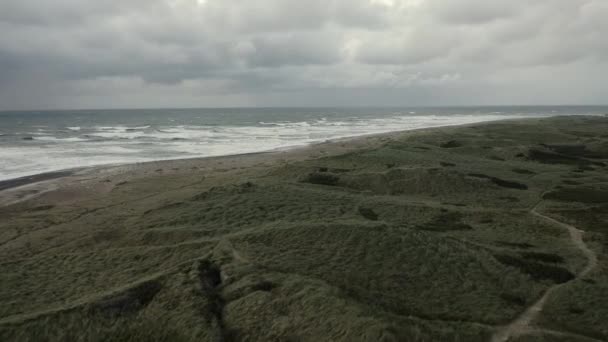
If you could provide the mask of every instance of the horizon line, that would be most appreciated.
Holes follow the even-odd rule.
[[[305,106],[214,106],[196,106],[174,107],[118,107],[96,108],[68,108],[46,109],[0,109],[0,113],[13,112],[47,112],[70,111],[76,112],[79,111],[107,111],[130,110],[183,110],[206,109],[215,109],[219,110],[234,109],[394,109],[412,108],[421,109],[435,109],[458,108],[480,108],[517,107],[530,108],[553,107],[608,107],[608,104],[514,104],[476,105],[473,104],[469,105],[439,105],[429,106],[425,105],[419,106],[397,105],[385,106]]]

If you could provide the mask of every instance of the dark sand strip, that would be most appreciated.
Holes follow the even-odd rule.
[[[75,173],[72,171],[57,171],[53,172],[50,172],[12,179],[8,180],[0,181],[0,191],[1,191],[26,185],[40,182],[70,176]]]

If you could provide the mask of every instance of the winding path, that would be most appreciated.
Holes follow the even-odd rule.
[[[508,342],[512,337],[516,337],[534,332],[538,332],[542,333],[544,329],[533,329],[529,326],[538,316],[550,295],[563,286],[574,280],[579,279],[587,275],[597,264],[597,256],[585,243],[583,239],[584,231],[573,226],[556,220],[540,213],[536,210],[540,203],[539,201],[530,211],[531,214],[555,225],[563,228],[568,231],[572,242],[583,254],[587,259],[587,264],[580,273],[572,280],[568,282],[554,285],[548,288],[540,299],[539,299],[529,307],[512,322],[505,326],[500,327],[492,337],[491,342]]]

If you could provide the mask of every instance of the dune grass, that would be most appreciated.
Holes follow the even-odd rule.
[[[321,341],[487,341],[495,328],[511,321],[553,284],[568,282],[551,297],[536,326],[608,340],[603,318],[608,317],[606,199],[608,179],[607,118],[570,117],[536,120],[510,121],[381,136],[315,146],[306,151],[278,154],[274,160],[245,168],[231,166],[229,158],[216,161],[190,161],[198,169],[163,176],[157,172],[121,181],[108,193],[85,196],[77,201],[51,201],[43,197],[0,209],[0,340],[35,341]],[[529,214],[541,200],[543,213],[591,232],[585,235],[600,257],[600,267],[584,279],[570,282],[585,265],[585,259],[570,241],[568,232]],[[520,337],[521,341],[559,340],[541,335]]]

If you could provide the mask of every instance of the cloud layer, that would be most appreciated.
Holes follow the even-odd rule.
[[[123,107],[246,106],[411,105],[605,103],[608,67],[608,2],[604,0],[450,0],[108,0],[104,1],[82,0],[9,0],[0,3],[0,109]]]

